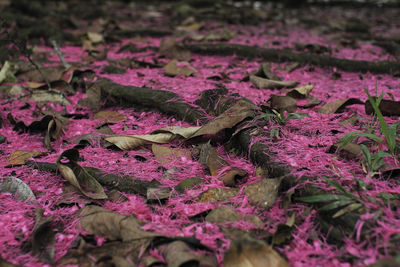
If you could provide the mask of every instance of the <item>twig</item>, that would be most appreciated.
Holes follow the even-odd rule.
[[[65,68],[68,69],[71,65],[65,61],[64,57],[63,57],[62,53],[59,48],[57,44],[56,40],[51,40],[51,42],[60,60]]]

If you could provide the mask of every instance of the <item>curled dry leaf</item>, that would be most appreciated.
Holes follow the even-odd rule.
[[[17,200],[21,201],[25,201],[29,200],[32,201],[36,201],[36,198],[34,194],[28,185],[24,182],[18,178],[10,176],[11,177],[5,177],[0,183],[0,193],[4,193],[6,192],[10,193],[17,198]]]
[[[229,186],[235,186],[239,180],[241,180],[247,175],[246,171],[235,168],[230,167],[227,162],[220,157],[217,152],[215,148],[210,145],[210,143],[206,143],[201,146],[200,157],[200,161],[207,166],[209,170],[211,175],[218,177],[222,181],[224,185]]]
[[[276,199],[278,195],[279,187],[282,180],[281,178],[276,178],[270,179],[264,178],[260,181],[252,184],[245,187],[243,192],[254,205],[260,206],[266,209],[270,207],[274,204]]]
[[[104,140],[115,145],[122,150],[127,150],[135,148],[146,144],[155,143],[163,144],[168,143],[172,141],[178,136],[171,133],[156,133],[158,134],[135,135],[121,135],[111,136],[104,138]]]
[[[54,245],[56,240],[55,237],[55,232],[51,225],[53,220],[52,216],[47,218],[43,217],[44,209],[40,208],[35,211],[35,224],[31,241],[33,255],[38,255],[39,260],[49,263],[53,262],[54,255],[55,253],[55,249]]]
[[[221,206],[214,209],[207,215],[205,219],[207,222],[216,223],[235,222],[243,220],[243,221],[248,222],[252,224],[256,227],[259,228],[263,228],[264,224],[260,218],[255,215],[245,214],[241,212],[233,210],[232,208],[225,206]]]
[[[314,89],[314,86],[310,84],[311,85],[307,85],[295,88],[286,93],[286,95],[291,97],[296,98],[303,99],[309,96],[310,92]]]
[[[190,247],[187,243],[177,240],[179,241],[174,241],[166,245],[159,248],[168,266],[172,266],[176,267],[183,266],[195,266],[214,267],[218,266],[217,259],[212,255],[207,254],[203,253],[199,253],[199,251],[190,248]]]
[[[163,133],[170,133],[176,135],[182,136],[183,138],[188,139],[192,137],[201,127],[198,126],[194,127],[184,127],[176,126],[172,126],[170,127],[162,128],[158,130],[153,131],[152,134]]]
[[[77,188],[86,196],[93,199],[107,199],[107,196],[104,191],[102,187],[96,179],[84,168],[77,164],[77,160],[79,159],[79,154],[78,150],[74,149],[70,149],[65,151],[58,157],[57,161],[57,165],[58,169],[63,177],[67,180],[74,186]]]
[[[241,238],[231,243],[229,250],[225,253],[224,258],[224,265],[231,267],[266,267],[264,266],[273,267],[289,267],[289,264],[271,247],[262,240],[257,240],[250,238]]]
[[[293,113],[294,112],[297,110],[297,101],[293,98],[289,96],[285,96],[271,95],[269,100],[271,104],[270,103],[271,107],[279,111],[285,111]]]
[[[138,240],[144,244],[150,241],[153,237],[161,235],[143,230],[140,225],[140,221],[134,216],[125,216],[102,208],[98,206],[90,205],[82,209],[79,216],[80,217],[79,226],[81,229],[95,235],[102,236],[110,240],[121,240],[125,242],[129,241]]]
[[[277,81],[281,81],[282,79],[278,76],[275,74],[271,72],[271,64],[268,62],[260,64],[259,68],[252,74],[258,77],[264,78]]]
[[[286,87],[287,88],[294,87],[298,85],[299,83],[296,81],[277,81],[263,78],[255,76],[256,75],[250,75],[250,80],[256,88],[261,89],[278,89]]]
[[[319,112],[325,114],[332,114],[338,112],[339,112],[344,108],[350,105],[357,104],[363,104],[365,103],[360,100],[355,98],[348,98],[350,99],[342,100],[338,100],[331,102],[328,103],[316,110]]]
[[[62,136],[64,135],[63,124],[57,117],[53,117],[53,118],[48,124],[47,130],[45,136],[44,143],[47,149],[52,149],[51,145],[51,141],[53,140],[57,140]]]
[[[164,67],[165,75],[175,77],[173,76],[182,75],[187,77],[193,75],[196,71],[197,70],[188,63],[189,62],[183,61],[179,62],[175,59],[171,61],[166,65]]]

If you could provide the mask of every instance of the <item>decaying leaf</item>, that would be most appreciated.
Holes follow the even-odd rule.
[[[201,145],[200,159],[200,163],[201,162],[207,166],[209,170],[211,175],[218,177],[222,181],[224,185],[229,186],[236,186],[237,182],[242,180],[247,175],[246,171],[235,168],[230,167],[227,162],[222,159],[218,154],[215,148],[208,143]]]
[[[29,70],[19,73],[17,73],[17,78],[20,80],[28,81],[33,82],[37,82],[39,83],[49,81],[47,82],[51,82],[56,81],[61,79],[64,73],[65,69],[65,67],[61,65],[56,66],[42,67],[41,67],[39,72],[35,67],[32,66]]]
[[[25,164],[26,161],[31,158],[36,157],[43,155],[45,154],[41,152],[36,152],[21,150],[15,150],[8,158],[8,164],[6,167],[21,165]]]
[[[47,130],[45,136],[44,143],[47,149],[52,149],[51,145],[51,141],[53,140],[57,140],[62,136],[64,135],[63,124],[57,117],[53,117],[53,118],[48,124]]]
[[[147,200],[155,200],[159,201],[160,200],[164,200],[169,199],[169,198],[171,194],[171,189],[169,188],[162,188],[159,187],[155,188],[148,188],[147,191],[147,197],[146,195]]]
[[[177,266],[175,267],[184,266],[194,266],[215,267],[218,265],[217,260],[215,256],[197,251],[193,249],[185,242],[179,240],[171,242],[165,246],[162,246],[159,248],[168,266]]]
[[[248,185],[244,188],[244,193],[249,199],[253,204],[258,205],[266,209],[270,207],[274,204],[277,197],[280,184],[282,179],[280,178],[275,178],[271,179],[263,178],[261,181]]]
[[[283,96],[275,95],[271,95],[270,98],[270,103],[271,107],[279,111],[285,111],[293,113],[294,112],[297,110],[297,101],[293,98],[289,96]]]
[[[307,85],[295,88],[286,93],[286,95],[291,97],[296,98],[303,99],[307,97],[314,88],[314,86],[310,84],[311,85]]]
[[[11,177],[5,177],[0,183],[0,193],[4,193],[6,192],[10,193],[17,198],[17,200],[21,201],[25,201],[29,200],[32,201],[36,201],[36,198],[34,194],[28,185],[24,182],[18,178],[10,176]]]
[[[52,216],[47,218],[43,217],[44,209],[40,208],[35,211],[35,224],[31,241],[32,249],[33,254],[38,256],[41,261],[48,263],[52,263],[54,258],[55,250],[54,244],[56,240],[55,237],[55,233],[51,225],[53,220]]]
[[[103,122],[117,122],[122,120],[125,119],[125,115],[117,112],[109,111],[101,111],[94,114],[93,119],[105,121]]]
[[[94,83],[86,90],[87,98],[83,98],[79,99],[78,104],[84,106],[86,106],[92,109],[99,109],[101,105],[101,88],[95,83]]]
[[[103,189],[99,182],[83,168],[77,164],[79,157],[79,152],[75,149],[70,149],[65,151],[58,157],[57,162],[57,166],[62,176],[68,181],[82,192],[86,196],[93,199],[107,199],[107,195],[105,194]]]
[[[181,181],[174,189],[178,192],[180,193],[184,193],[185,191],[186,190],[191,189],[195,187],[200,184],[204,180],[200,177],[192,177]]]
[[[331,102],[328,103],[316,110],[319,112],[325,114],[332,114],[338,112],[339,112],[344,108],[350,105],[357,104],[363,104],[365,103],[360,100],[355,98],[348,98],[350,99],[342,100],[338,100]]]
[[[292,238],[292,233],[295,228],[294,226],[295,220],[295,214],[293,213],[292,215],[285,224],[279,224],[276,229],[273,235],[272,240],[272,244],[275,245],[281,245]]]
[[[98,206],[89,205],[81,210],[80,215],[79,227],[83,230],[92,234],[105,237],[110,240],[120,240],[125,241],[142,240],[143,244],[148,243],[153,237],[161,235],[143,230],[140,225],[140,221],[133,215],[129,216],[125,216],[111,211]]]
[[[264,227],[264,223],[262,222],[260,218],[255,215],[245,214],[238,211],[236,211],[229,207],[225,206],[219,206],[211,211],[206,217],[205,219],[207,222],[216,223],[235,222],[243,220],[243,221],[248,222],[252,224],[256,227],[258,228],[262,228]]]
[[[166,65],[164,67],[165,75],[175,77],[173,76],[182,75],[187,77],[193,75],[196,71],[197,70],[188,63],[189,62],[181,61],[179,62],[175,59],[171,61]]]
[[[35,91],[34,91],[30,98],[30,100],[35,102],[42,103],[46,103],[50,102],[56,104],[67,105],[71,105],[71,102],[60,93],[59,92],[44,90],[37,90]]]
[[[256,75],[250,75],[250,80],[256,88],[261,89],[277,89],[286,87],[287,88],[294,87],[298,85],[299,83],[296,81],[277,81],[263,78],[255,76]]]
[[[190,151],[188,150],[174,148],[162,146],[161,145],[153,144],[152,147],[152,151],[157,161],[162,165],[167,165],[173,162],[178,159],[182,158],[183,157],[190,160],[191,156]]]
[[[14,66],[8,61],[5,61],[0,71],[0,84],[3,82],[17,82],[17,80],[15,76],[14,77],[15,70]]]
[[[211,203],[223,201],[228,201],[233,197],[239,192],[239,188],[211,188],[201,194],[198,198],[198,201],[203,202]]]
[[[379,105],[379,109],[381,112],[383,116],[400,116],[400,101],[396,101],[384,99],[382,99]],[[369,100],[368,99],[365,103],[365,113],[369,115],[374,114],[374,111],[372,106]],[[376,102],[376,97],[373,97]]]
[[[262,240],[257,240],[249,238],[243,238],[235,241],[231,243],[229,250],[225,253],[224,258],[224,265],[232,267],[263,267],[267,266],[272,267],[289,267],[289,265],[275,250]]]
[[[135,135],[121,135],[111,136],[104,138],[104,140],[111,143],[115,145],[122,150],[126,150],[133,149],[140,146],[147,144],[156,143],[163,144],[168,143],[172,141],[177,138],[177,135],[176,135],[169,133],[156,133],[158,134]]]
[[[159,50],[160,54],[164,55],[170,58],[184,61],[188,61],[191,57],[191,53],[188,49],[183,46],[183,44],[173,39],[163,39],[161,43]]]
[[[347,158],[355,158],[360,154],[362,150],[360,145],[355,143],[350,142],[344,146],[340,147],[340,150],[338,150],[338,148],[340,144],[336,144],[331,146],[328,151],[330,153],[335,153],[337,150],[341,156]]]
[[[275,74],[271,72],[271,64],[267,62],[266,63],[262,63],[259,67],[253,74],[254,75],[258,77],[264,78],[277,81],[281,81],[282,79],[278,76]]]

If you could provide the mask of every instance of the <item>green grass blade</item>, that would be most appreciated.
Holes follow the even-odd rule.
[[[350,199],[345,199],[341,200],[335,201],[326,205],[317,210],[322,211],[327,211],[331,210],[347,205],[354,202]]]
[[[309,203],[322,202],[330,201],[335,200],[341,200],[343,196],[331,194],[319,194],[321,195],[316,195],[301,197],[296,198],[296,200]]]

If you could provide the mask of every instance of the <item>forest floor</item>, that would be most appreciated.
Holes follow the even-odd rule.
[[[400,112],[400,50],[400,9],[395,7],[307,6],[294,8],[256,2],[203,1],[132,3],[113,1],[14,1],[0,1],[1,26],[0,31],[0,166],[0,266],[340,266],[399,266],[400,256],[400,151],[397,126]]]

